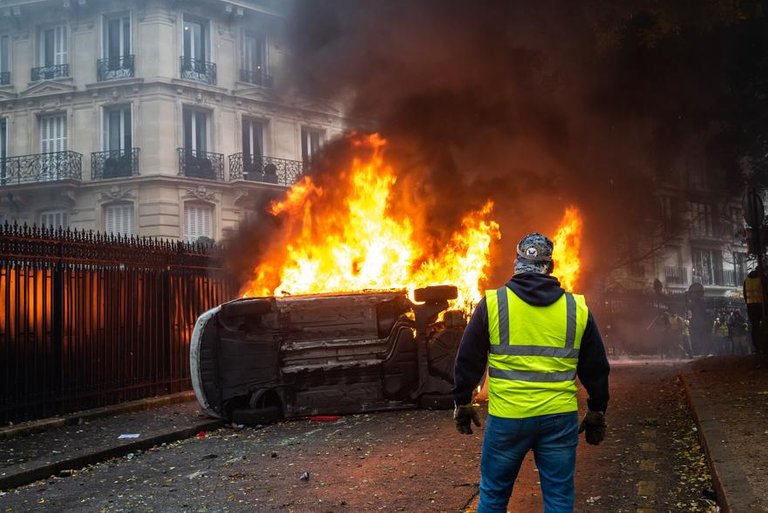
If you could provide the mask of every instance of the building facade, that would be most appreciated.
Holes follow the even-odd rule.
[[[706,161],[704,143],[697,142],[680,152],[683,156],[659,173],[654,182],[656,213],[642,232],[651,235],[649,239],[641,238],[630,238],[630,262],[618,272],[615,280],[630,289],[650,290],[654,282],[665,294],[680,294],[689,290],[692,285],[700,284],[706,297],[740,297],[743,282],[750,265],[745,236],[745,224],[741,204],[741,177],[732,177],[737,182],[729,184],[723,182],[729,178],[724,173]]]
[[[346,128],[340,107],[330,102],[301,98],[285,90],[283,76],[288,49],[280,0],[7,0],[0,4],[0,223],[4,221],[192,241],[202,237],[218,240],[247,216],[265,190],[280,190],[298,180],[318,146]]]

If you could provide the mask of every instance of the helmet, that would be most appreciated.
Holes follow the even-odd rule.
[[[515,274],[526,272],[549,273],[552,269],[552,260],[553,244],[551,240],[541,233],[535,232],[524,236],[520,241],[517,247],[517,257],[515,263]]]

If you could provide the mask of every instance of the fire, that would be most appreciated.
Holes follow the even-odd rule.
[[[500,238],[499,225],[491,218],[493,205],[489,200],[481,209],[465,214],[459,228],[446,241],[436,240],[418,227],[426,224],[427,213],[419,201],[393,207],[393,187],[399,178],[396,172],[384,159],[385,140],[375,134],[355,139],[355,145],[364,150],[363,157],[354,157],[350,166],[338,171],[332,184],[323,186],[309,175],[292,187],[283,200],[272,204],[270,214],[282,219],[280,234],[271,240],[262,260],[254,269],[253,277],[242,292],[244,297],[274,295],[397,289],[413,289],[430,285],[453,284],[460,290],[454,306],[468,312],[481,298],[480,285],[487,276],[491,244]]]
[[[552,274],[560,280],[562,286],[565,290],[572,291],[577,284],[580,273],[581,263],[579,254],[580,250],[583,223],[580,212],[577,208],[570,206],[566,210],[555,235],[553,239],[554,246],[553,255],[555,266]]]

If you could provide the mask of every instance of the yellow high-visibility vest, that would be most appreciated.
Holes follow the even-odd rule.
[[[575,381],[581,340],[586,327],[589,312],[582,295],[565,293],[553,304],[546,306],[532,306],[521,299],[507,286],[486,292],[490,339],[488,391],[489,401],[489,413],[495,416],[507,418],[520,418],[577,411],[577,387]]]
[[[748,276],[745,280],[744,286],[744,290],[745,300],[747,304],[762,303],[762,291],[760,279],[758,276],[752,277]]]

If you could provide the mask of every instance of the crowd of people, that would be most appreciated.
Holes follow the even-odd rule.
[[[750,326],[748,321],[739,309],[718,311],[711,322],[698,318],[692,318],[691,312],[682,313],[671,311],[662,311],[654,322],[654,326],[659,334],[659,353],[664,358],[689,358],[717,354],[749,354],[754,351],[749,339]]]

